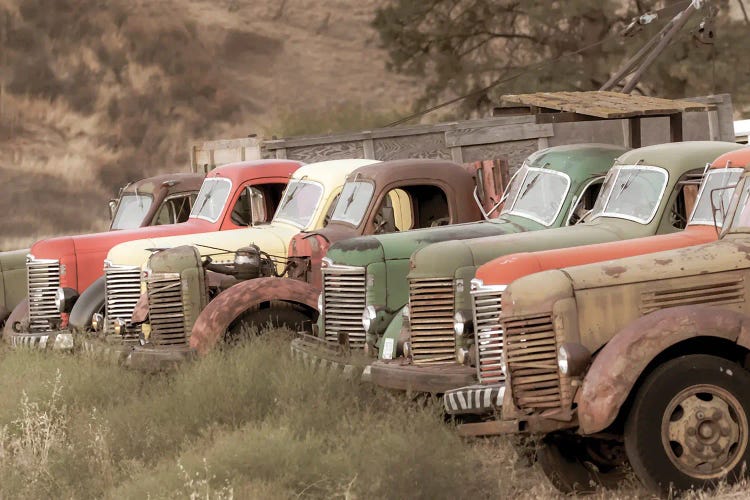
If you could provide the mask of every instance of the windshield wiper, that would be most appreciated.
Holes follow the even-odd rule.
[[[301,186],[301,183],[297,183],[294,188],[294,190],[290,193],[288,197],[284,202],[281,207],[282,209],[286,207],[293,199],[295,197]]]
[[[618,199],[625,190],[631,185],[632,181],[640,175],[644,170],[639,169],[632,172],[621,186],[619,190],[614,199]]]
[[[346,205],[344,211],[345,215],[353,202],[355,198],[355,194],[356,194],[360,186],[358,182],[352,191],[352,192],[346,201]]]
[[[217,184],[215,181],[205,196],[203,202],[198,210],[197,214],[200,214],[211,196],[211,195]]]
[[[524,189],[519,198],[519,200],[524,198],[536,183],[541,176],[543,174],[539,173],[538,173],[527,185]]]

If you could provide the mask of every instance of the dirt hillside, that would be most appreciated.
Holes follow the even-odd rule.
[[[27,245],[40,236],[100,229],[106,226],[106,201],[125,181],[159,172],[186,169],[188,144],[191,140],[295,131],[315,131],[324,126],[306,119],[343,110],[346,116],[405,111],[420,91],[418,82],[385,72],[386,55],[378,46],[378,37],[370,25],[378,0],[194,0],[126,1],[68,0],[60,3],[43,0],[0,0],[0,174],[2,181],[0,201],[0,249]]]

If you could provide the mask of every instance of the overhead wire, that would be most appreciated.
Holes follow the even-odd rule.
[[[481,88],[468,93],[448,100],[414,113],[385,125],[386,128],[399,125],[469,98],[480,95],[504,83],[510,82],[562,59],[579,54],[605,43],[611,39],[623,35],[624,29],[615,33],[611,33],[597,41],[571,52],[569,52],[541,61],[522,66],[523,71],[507,77],[502,77]],[[656,14],[686,6],[694,0],[683,0],[650,12]]]

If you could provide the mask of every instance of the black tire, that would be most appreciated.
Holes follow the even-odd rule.
[[[244,339],[248,335],[254,333],[261,335],[270,330],[286,327],[294,332],[301,331],[311,332],[313,319],[306,311],[293,304],[277,301],[269,302],[269,307],[256,309],[247,312],[237,320],[230,325],[225,340],[230,343],[235,343]]]
[[[750,374],[738,364],[716,356],[702,355],[683,356],[669,361],[653,371],[639,388],[625,425],[625,447],[630,462],[637,476],[649,488],[655,491],[668,492],[670,488],[681,491],[693,488],[711,488],[724,479],[730,484],[737,482],[750,458],[748,415],[750,408]],[[701,460],[701,465],[690,464],[692,459]]]
[[[624,462],[624,455],[619,463],[611,462],[607,463],[594,457],[590,450],[594,447],[603,447],[605,442],[589,438],[583,438],[565,433],[555,433],[545,437],[538,446],[536,450],[536,459],[545,475],[553,486],[564,494],[589,493],[596,491],[599,487],[614,488],[627,476],[621,466]]]
[[[69,319],[70,329],[80,332],[91,331],[92,316],[98,312],[103,314],[105,302],[105,277],[102,276],[91,284],[78,298],[71,311]]]

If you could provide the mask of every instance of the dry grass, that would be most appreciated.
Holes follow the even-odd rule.
[[[0,467],[0,498],[62,497],[67,498],[404,498],[559,498],[537,467],[526,464],[508,439],[463,441],[443,419],[439,406],[431,402],[422,404],[356,384],[335,373],[323,372],[299,365],[289,355],[288,345],[282,338],[257,340],[228,352],[218,353],[169,375],[149,376],[133,373],[94,358],[0,351]],[[598,499],[652,498],[633,481],[616,491],[602,491],[587,498]],[[687,498],[742,498],[747,492],[741,487],[719,489],[715,494],[695,493]]]

